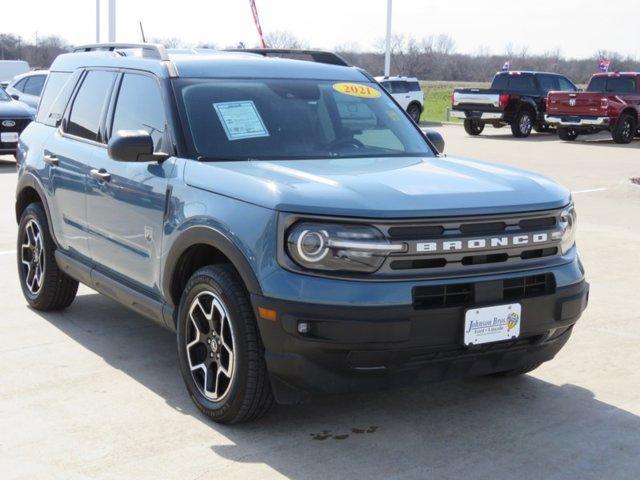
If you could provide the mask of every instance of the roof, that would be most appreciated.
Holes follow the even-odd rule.
[[[592,75],[595,77],[609,77],[628,76],[640,76],[640,72],[599,72]]]
[[[511,70],[507,71],[500,71],[496,73],[496,75],[505,74],[517,75],[520,74],[533,74],[535,75],[540,74],[558,76],[565,76],[564,74],[557,72],[534,71],[524,70]]]
[[[13,78],[12,82],[14,82],[23,78],[35,75],[48,75],[49,71],[50,70],[33,70],[28,72],[27,72],[17,75]]]
[[[190,49],[178,50],[166,50],[161,45],[143,44],[100,44],[78,47],[75,52],[58,56],[51,66],[51,71],[73,71],[79,68],[90,67],[127,68],[151,72],[159,77],[210,78],[296,78],[324,80],[359,81],[368,81],[367,75],[355,68],[314,62],[262,56],[254,53],[218,51],[209,50],[205,52]]]

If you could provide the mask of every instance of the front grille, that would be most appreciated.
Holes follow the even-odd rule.
[[[31,120],[29,119],[20,119],[8,118],[0,118],[0,133],[5,132],[16,132],[19,134],[24,130]],[[6,142],[2,143],[0,139],[0,148],[15,148],[15,143]],[[16,123],[12,126],[3,126],[2,123],[6,120],[10,120]]]
[[[413,308],[418,309],[457,307],[471,307],[476,304],[475,283],[463,283],[461,284],[454,284],[414,287],[413,292]],[[500,282],[494,282],[492,293],[495,304],[504,301],[518,301],[543,295],[555,294],[556,283],[552,273],[533,275],[508,279]],[[486,289],[483,289],[486,296]]]
[[[505,280],[503,287],[503,296],[505,300],[516,300],[554,293],[555,289],[555,280],[552,274],[544,274],[542,275],[536,275]]]
[[[473,303],[473,284],[454,284],[452,285],[426,286],[415,288],[413,294],[413,304],[415,309],[436,308],[440,308],[467,305]]]
[[[556,234],[560,231],[560,210],[539,212],[462,218],[449,218],[420,221],[392,222],[373,222],[385,235],[392,244],[404,244],[405,252],[391,254],[375,275],[401,275],[456,276],[462,274],[514,270],[523,268],[538,268],[552,264],[553,259],[559,257],[559,238]]]

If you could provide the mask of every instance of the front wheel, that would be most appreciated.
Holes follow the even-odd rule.
[[[563,127],[559,127],[561,128],[558,128],[558,135],[561,140],[566,141],[573,141],[577,139],[579,134],[578,133],[575,129]]]
[[[620,117],[612,133],[612,136],[615,143],[622,144],[627,144],[631,142],[636,134],[638,129],[638,125],[636,119],[632,115],[626,114],[620,115]]]
[[[468,119],[464,119],[464,128],[467,134],[474,136],[480,135],[484,129],[484,125],[476,120]]]
[[[532,130],[533,126],[533,116],[528,110],[524,110],[517,113],[511,124],[511,128],[513,136],[517,138],[525,138],[529,136]]]
[[[78,287],[78,282],[70,277],[58,268],[54,255],[56,247],[49,230],[46,214],[41,203],[32,203],[23,212],[18,229],[17,258],[19,278],[24,297],[32,308],[43,311],[61,310],[69,306],[73,301],[76,295]]]
[[[264,353],[252,308],[245,288],[234,269],[226,265],[205,267],[195,272],[185,287],[178,311],[177,328],[178,355],[181,373],[191,398],[199,410],[217,422],[231,424],[255,419],[265,414],[274,401],[272,395],[264,357]]]

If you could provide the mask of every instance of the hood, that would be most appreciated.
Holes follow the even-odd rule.
[[[402,218],[521,212],[559,208],[570,202],[570,193],[552,180],[534,173],[490,163],[450,157],[426,158],[406,158],[402,157],[277,161],[214,162],[186,162],[185,181],[189,185],[276,210],[299,213],[376,218]]]
[[[8,117],[19,118],[33,118],[36,111],[24,103],[14,100],[9,101],[0,101],[0,117],[4,118]]]

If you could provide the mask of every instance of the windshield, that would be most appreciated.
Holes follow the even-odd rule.
[[[0,101],[6,101],[10,100],[10,98],[8,94],[1,88],[0,89]]]
[[[257,159],[289,159],[434,155],[421,133],[377,84],[298,79],[235,79],[231,80],[207,79],[176,80],[178,96],[183,102],[182,108],[186,116],[197,155],[206,160]]]

